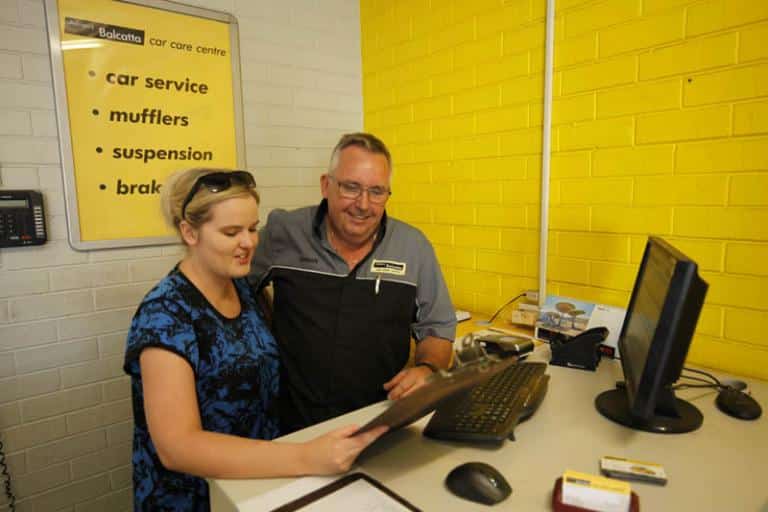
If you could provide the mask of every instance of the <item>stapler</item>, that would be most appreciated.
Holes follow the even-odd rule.
[[[519,336],[508,334],[485,334],[477,339],[483,343],[488,354],[494,354],[501,358],[503,358],[515,355],[521,357],[530,352],[534,349],[534,343],[532,339],[523,336]]]

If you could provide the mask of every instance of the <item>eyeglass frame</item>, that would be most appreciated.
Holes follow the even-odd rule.
[[[186,208],[203,185],[211,192],[215,193],[227,190],[233,186],[233,182],[237,184],[250,188],[255,188],[256,184],[252,175],[246,171],[238,170],[240,171],[222,172],[219,171],[201,175],[195,181],[184,201],[181,210],[181,219],[186,219]],[[217,183],[206,183],[207,179],[209,182],[212,179],[225,179]]]
[[[367,187],[357,182],[353,181],[340,180],[331,174],[327,174],[327,178],[337,183],[339,189],[339,193],[346,199],[356,200],[361,197],[363,193],[366,193],[370,202],[374,204],[381,205],[385,204],[392,194],[392,190],[387,187],[383,187],[375,185]],[[383,200],[379,202],[373,199],[371,192],[372,189],[382,189],[386,192],[383,195]],[[359,188],[357,194],[353,197],[349,195],[344,195],[343,188],[345,186],[349,186],[351,185]]]

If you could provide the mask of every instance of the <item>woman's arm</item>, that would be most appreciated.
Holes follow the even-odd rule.
[[[347,471],[359,453],[387,430],[382,428],[353,437],[357,426],[343,427],[305,443],[284,443],[249,439],[237,436],[203,431],[200,418],[193,371],[185,359],[167,350],[149,347],[143,350],[140,357],[145,413],[151,437],[163,465],[169,469],[202,477],[225,478],[273,477],[311,474],[330,474]]]

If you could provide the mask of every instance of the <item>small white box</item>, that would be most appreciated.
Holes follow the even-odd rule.
[[[521,325],[534,326],[538,317],[538,307],[534,310],[526,309],[522,307],[524,305],[520,305],[517,309],[513,310],[510,320],[511,323]]]
[[[600,461],[601,472],[608,477],[613,478],[627,480],[635,480],[663,485],[667,484],[667,476],[663,466],[653,463],[609,456],[603,456]]]

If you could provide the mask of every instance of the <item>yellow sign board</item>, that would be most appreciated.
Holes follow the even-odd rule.
[[[161,216],[159,195],[164,179],[175,170],[192,167],[238,168],[244,163],[237,24],[231,15],[160,0],[127,1],[107,0],[46,0],[66,195],[70,244],[80,250],[170,243],[176,240]]]

